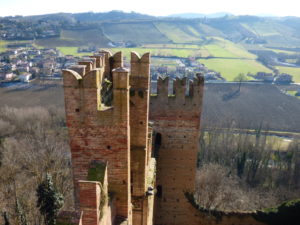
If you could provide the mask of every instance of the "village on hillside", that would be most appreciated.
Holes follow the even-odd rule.
[[[30,48],[21,46],[23,47],[13,48],[0,54],[0,82],[29,82],[36,79],[62,79],[61,70],[75,64],[79,59],[79,57],[71,55],[63,55],[60,51],[55,48],[36,48],[32,46]],[[168,57],[162,57],[154,56],[154,60],[158,59],[159,61],[151,65],[151,78],[155,81],[159,77],[169,77],[173,78],[178,77],[187,77],[192,78],[194,73],[203,73],[206,82],[223,82],[227,81],[223,78],[221,73],[208,69],[205,65],[200,63],[195,57],[191,57],[183,59]],[[285,73],[276,75],[271,73],[261,72],[254,74],[247,74],[246,78],[241,77],[237,77],[236,81],[243,82],[248,80],[247,77],[252,77],[252,82],[261,82],[283,84],[289,84],[293,82],[291,75]],[[165,64],[164,61],[174,63],[171,67]],[[88,51],[92,51],[89,48]]]

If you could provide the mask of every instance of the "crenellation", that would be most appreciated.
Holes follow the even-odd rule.
[[[96,59],[91,57],[86,57],[84,58],[79,61],[78,60],[78,65],[86,65],[87,71],[88,72],[94,69],[96,69]]]
[[[191,80],[186,77],[182,78],[177,78],[172,80],[171,81],[169,77],[159,77],[157,81],[157,93],[151,96],[152,98],[153,96],[153,101],[155,101],[155,99],[165,99],[166,97],[179,99],[174,102],[179,105],[181,100],[182,102],[184,99],[191,98],[197,98],[194,100],[198,101],[201,96],[198,94],[201,94],[200,87],[203,83],[203,77],[201,74],[197,74],[195,78]],[[193,87],[195,86],[196,88]]]
[[[130,65],[131,63],[130,78],[130,126],[131,130],[130,134],[131,144],[131,172],[132,176],[131,181],[131,189],[133,209],[133,224],[146,224],[150,216],[148,210],[152,203],[146,193],[148,186],[147,178],[148,160],[149,160],[148,155],[149,150],[148,146],[149,142],[148,136],[149,98],[150,74],[150,54],[146,53],[141,58],[138,53],[132,51]]]
[[[82,77],[85,75],[86,71],[86,65],[74,65],[70,67],[69,70],[72,70],[76,72]]]
[[[88,72],[83,76],[82,81],[82,88],[86,89],[87,88],[93,88],[100,89],[101,87],[102,80],[103,74],[103,69],[95,69]],[[95,93],[96,95],[98,94],[96,93]]]
[[[104,59],[103,58],[104,73],[104,77],[110,80],[112,79],[112,73],[111,75],[112,67],[111,69],[112,61],[112,53],[109,51],[105,50],[101,50],[99,53]]]
[[[122,68],[123,66],[123,56],[121,51],[120,51],[116,53],[112,56],[110,63],[111,63],[111,70],[115,69],[116,68]]]
[[[106,61],[105,53],[104,53],[98,52],[100,53],[94,53],[94,55],[93,56],[89,56],[90,58],[94,58],[96,60],[95,63],[96,68],[104,68],[105,66],[105,59]]]
[[[176,78],[173,83],[173,92],[176,100],[175,104],[183,104],[185,101],[186,95],[186,91],[188,83],[188,78],[185,77],[181,79],[180,78]]]
[[[169,93],[169,86],[170,80],[169,82],[169,77],[163,77],[165,78],[159,77],[157,81],[157,98],[160,99],[166,99],[168,97]]]
[[[77,70],[65,69],[67,70],[63,70],[63,76],[64,84],[64,88],[74,87],[78,87],[79,86],[79,82],[82,80],[82,76],[77,72],[75,71]]]
[[[118,52],[112,56],[109,51],[102,51],[87,59],[81,60],[79,64],[63,71],[66,117],[67,124],[69,131],[75,192],[76,214],[80,220],[79,225],[112,225],[116,224],[139,225],[197,225],[201,224],[206,225],[236,225],[243,224],[264,225],[247,214],[230,214],[222,216],[222,220],[216,219],[196,209],[185,194],[186,190],[192,194],[195,190],[196,161],[199,147],[200,121],[202,106],[204,80],[202,75],[198,73],[192,81],[186,77],[172,80],[168,77],[163,78],[159,77],[157,83],[157,95],[150,97],[149,89],[150,85],[150,54],[146,53],[141,57],[135,52],[131,52],[131,70],[124,68],[122,53]],[[113,93],[112,104],[108,106],[103,103],[101,94]]]

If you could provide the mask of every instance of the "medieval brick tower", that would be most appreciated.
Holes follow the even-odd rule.
[[[180,224],[187,224],[193,216],[188,202],[184,194],[185,191],[194,192],[195,188],[196,166],[197,153],[199,149],[200,120],[203,92],[203,77],[197,76],[193,81],[186,78],[173,80],[175,81],[170,83],[168,77],[164,79],[160,78],[158,79],[156,96],[151,96],[150,109],[150,118],[153,122],[153,128],[155,132],[154,145],[154,152],[157,157],[157,178],[156,182],[157,188],[157,195],[155,201],[155,224],[159,225]],[[173,89],[173,93],[168,92]]]
[[[157,85],[157,95],[150,96],[150,57],[149,52],[140,57],[135,53],[131,54],[130,70],[123,68],[123,61],[121,51],[112,56],[108,51],[102,51],[81,61],[75,66],[63,71],[66,115],[70,139],[75,192],[76,215],[78,220],[72,220],[71,224],[94,225],[126,224],[131,225],[150,225],[187,224],[188,219],[191,215],[190,205],[184,195],[184,191],[195,191],[195,177],[201,109],[203,90],[203,78],[198,76],[193,80],[185,79],[178,79],[174,81],[173,93],[168,93],[169,80],[159,78]],[[154,201],[154,188],[156,188],[156,197]],[[152,144],[152,132],[155,136]],[[157,180],[155,185],[155,174],[157,174]],[[157,169],[154,167],[157,160]]]

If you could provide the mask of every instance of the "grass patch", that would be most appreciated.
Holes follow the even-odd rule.
[[[299,92],[297,91],[287,91],[287,95],[288,94],[297,98],[300,99],[300,96],[295,95]]]
[[[155,24],[158,30],[163,34],[169,39],[173,41],[175,43],[192,43],[199,42],[202,40],[200,36],[201,34],[193,27],[189,25],[185,24],[179,24],[164,22],[157,22]]]
[[[116,42],[123,42],[146,43],[167,43],[171,41],[157,29],[155,25],[151,22],[144,22],[146,23],[140,22],[131,22],[125,23],[106,23],[102,25],[102,28],[104,33],[111,41]]]
[[[106,46],[106,45],[109,41],[105,35],[103,33],[101,29],[91,29],[87,30],[63,30],[61,33],[61,39],[64,40],[69,41],[67,40],[73,41],[77,41],[79,42],[81,46],[87,46],[91,45],[100,46]]]
[[[179,66],[179,65],[177,61],[179,60],[175,60],[160,58],[152,58],[151,61],[152,65],[166,66],[170,68],[174,68],[178,66]]]
[[[175,48],[178,49],[197,49],[201,46],[200,45],[190,44],[147,44],[143,45],[143,47],[148,48],[160,48],[158,49],[162,48],[173,49]]]
[[[272,72],[272,71],[255,60],[229,59],[201,59],[200,62],[201,63],[205,64],[208,68],[221,73],[222,76],[228,81],[233,81],[236,76],[240,73],[242,73],[247,74],[248,72],[252,73],[263,72]]]
[[[2,40],[0,40],[0,53],[3,52],[5,52],[7,49],[7,47],[6,47],[9,42]]]
[[[76,52],[78,51],[78,47],[57,47],[57,48],[62,54],[67,55],[81,56],[92,55],[90,52],[90,54],[86,52],[80,53]]]
[[[278,49],[266,48],[269,49],[276,53],[282,53],[292,55],[296,54],[298,53],[294,51],[282,50]]]
[[[289,74],[293,76],[293,81],[297,83],[299,83],[300,81],[300,68],[295,67],[291,67],[277,66],[276,69],[278,69],[280,73],[285,73]]]
[[[236,44],[222,38],[213,37],[211,40],[212,44],[204,45],[203,48],[205,49],[209,52],[211,56],[215,57],[226,58],[236,58],[251,59],[255,59],[258,57],[257,56],[248,52],[242,45]]]
[[[243,24],[243,26],[254,33],[259,36],[270,36],[277,35],[281,34],[277,31],[276,26],[277,28],[278,24],[273,24],[272,22],[268,22],[264,21],[265,22],[257,22],[245,24]]]
[[[85,30],[62,30],[60,36],[60,37],[51,38],[35,40],[35,45],[52,48],[59,47],[72,47],[76,46],[78,47],[80,46],[84,47],[92,45],[95,46],[100,46],[98,47],[106,46],[109,41],[109,40],[103,33],[101,29],[89,29]]]

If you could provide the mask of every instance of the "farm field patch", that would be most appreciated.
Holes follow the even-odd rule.
[[[0,52],[5,52],[7,50],[6,45],[9,43],[7,41],[1,40],[0,41]]]
[[[285,73],[289,74],[293,76],[293,81],[297,83],[299,83],[300,81],[300,68],[296,67],[291,67],[277,66],[276,69],[278,69],[280,73]]]
[[[78,51],[78,47],[57,47],[57,48],[61,53],[65,55],[70,55],[79,56],[92,55],[90,54],[85,52],[81,53],[76,52]]]
[[[236,76],[240,73],[242,73],[247,74],[248,72],[252,73],[263,72],[272,72],[272,71],[263,65],[256,61],[247,59],[248,60],[230,59],[202,59],[198,62],[205,64],[205,66],[217,72],[220,72],[223,77],[228,81],[233,81]]]

